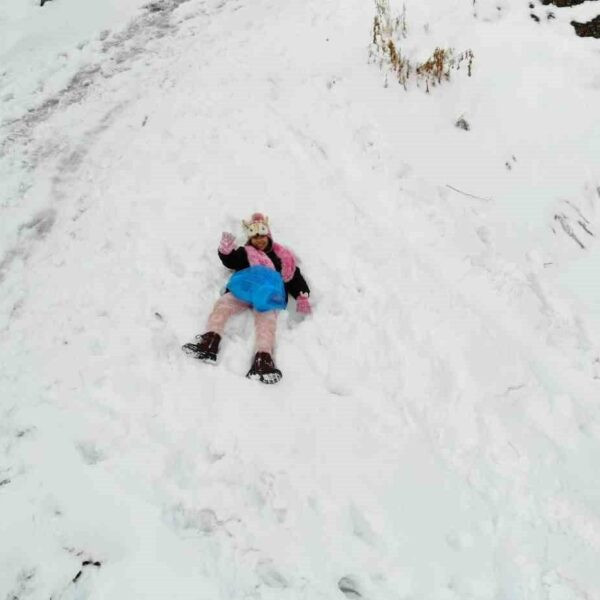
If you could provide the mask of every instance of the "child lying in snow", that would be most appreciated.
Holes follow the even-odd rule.
[[[281,371],[275,367],[272,355],[274,346],[278,311],[286,307],[288,294],[295,298],[297,311],[302,314],[308,314],[311,310],[309,299],[310,290],[290,251],[272,240],[268,219],[259,213],[254,213],[249,222],[242,221],[247,239],[246,245],[236,248],[234,235],[224,232],[217,252],[224,266],[236,272],[229,281],[226,292],[216,303],[209,317],[205,333],[195,337],[200,342],[184,344],[183,349],[187,354],[206,362],[216,363],[220,343],[227,320],[233,315],[252,308],[255,323],[256,353],[247,377],[266,383],[277,383],[282,377]]]

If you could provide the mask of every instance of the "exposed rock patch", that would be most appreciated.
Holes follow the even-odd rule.
[[[580,37],[589,37],[600,38],[600,15],[590,21],[585,23],[580,23],[575,21],[571,21],[571,25],[573,25],[576,34]]]
[[[574,27],[576,35],[580,37],[591,37],[600,38],[600,15],[587,22],[583,23],[575,21],[571,21],[571,25]],[[598,0],[541,0],[542,5],[553,5],[557,7],[570,7],[582,4],[587,1],[593,2]],[[539,23],[539,18],[532,14],[531,17],[536,19]],[[532,8],[531,3],[529,8]]]
[[[547,5],[551,4],[558,7],[568,7],[577,5],[581,4],[587,0],[541,0],[542,5]],[[591,1],[597,1],[595,0],[588,0]]]

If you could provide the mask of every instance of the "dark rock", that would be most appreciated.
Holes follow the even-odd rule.
[[[350,576],[345,576],[340,579],[338,583],[338,588],[348,599],[355,600],[363,597],[359,589],[358,583]]]
[[[589,37],[600,38],[600,15],[590,21],[585,23],[580,23],[575,21],[571,21],[571,24],[574,28],[576,34],[580,37]]]
[[[547,5],[551,4],[558,7],[568,7],[577,5],[581,4],[587,0],[541,0],[543,5]],[[592,0],[590,1],[596,1]]]
[[[455,126],[458,128],[467,131],[471,130],[470,129],[470,125],[463,116],[456,121]]]

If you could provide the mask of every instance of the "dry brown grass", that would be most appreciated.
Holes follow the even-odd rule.
[[[445,81],[450,81],[451,71],[459,71],[461,67],[466,66],[468,77],[472,74],[474,55],[470,49],[457,55],[452,48],[436,48],[430,58],[419,64],[413,65],[409,59],[402,54],[401,43],[408,35],[408,29],[405,5],[401,14],[396,17],[392,17],[388,0],[375,0],[376,12],[373,23],[372,34],[372,41],[369,52],[370,60],[378,64],[382,70],[386,71],[386,86],[388,82],[388,72],[407,90],[412,78],[418,87],[423,87],[427,93],[434,87]]]
[[[440,84],[444,81],[449,81],[452,70],[460,70],[462,66],[466,61],[467,73],[470,78],[472,71],[472,65],[474,56],[472,51],[468,50],[456,56],[453,49],[448,49],[436,48],[430,58],[415,68],[415,72],[417,79],[417,83],[424,83],[426,92],[430,92],[430,88]]]

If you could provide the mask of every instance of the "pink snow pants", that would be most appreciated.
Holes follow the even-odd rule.
[[[225,325],[230,317],[247,309],[250,309],[250,305],[239,300],[230,293],[225,293],[215,304],[213,310],[208,319],[207,327],[207,331],[213,331],[223,336]],[[276,327],[277,319],[277,311],[260,312],[252,310],[254,315],[256,343],[256,352],[265,352],[272,354],[275,342]]]

